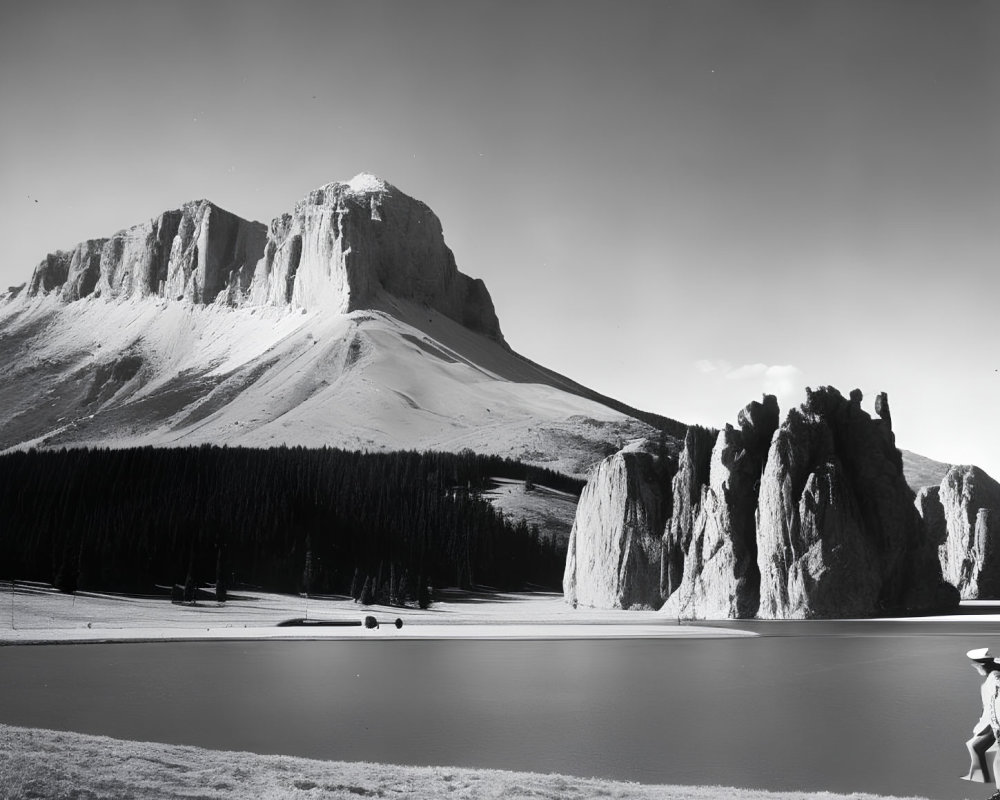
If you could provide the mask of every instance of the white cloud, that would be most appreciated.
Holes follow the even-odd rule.
[[[726,378],[732,380],[741,380],[751,378],[755,378],[766,374],[771,368],[762,363],[757,363],[753,364],[747,364],[731,370],[726,373]]]
[[[717,373],[727,374],[731,369],[729,362],[722,360],[714,360],[702,359],[695,362],[695,368],[700,372],[704,374]]]
[[[703,374],[716,376],[716,378],[741,383],[740,392],[747,393],[751,391],[750,386],[756,384],[761,392],[775,395],[781,401],[787,402],[794,397],[803,393],[804,385],[804,373],[794,365],[769,365],[759,362],[734,367],[726,361],[702,359],[695,363],[696,369]]]
[[[764,374],[764,391],[776,395],[779,400],[785,399],[792,395],[801,393],[803,386],[803,372],[793,365],[775,365],[767,368]]]

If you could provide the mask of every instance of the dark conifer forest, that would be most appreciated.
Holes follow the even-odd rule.
[[[265,450],[206,446],[181,449],[66,450],[55,452],[19,452],[0,456],[0,577],[48,582],[69,593],[79,589],[150,593],[161,587],[181,586],[189,595],[197,585],[214,584],[221,600],[229,587],[248,586],[272,591],[347,594],[364,601],[390,603],[429,602],[429,587],[485,585],[501,589],[560,588],[566,552],[523,523],[507,520],[479,495],[493,476],[521,479],[580,494],[581,481],[506,459],[472,454],[399,452],[367,454],[330,449],[281,448]]]

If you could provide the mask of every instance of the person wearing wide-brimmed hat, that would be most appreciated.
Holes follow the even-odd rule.
[[[995,755],[991,764],[987,752],[1000,736],[1000,724],[997,713],[997,704],[1000,699],[1000,661],[990,656],[987,648],[971,649],[967,654],[977,672],[985,678],[981,688],[981,696],[983,708],[981,716],[974,727],[972,737],[966,743],[971,759],[969,772],[963,779],[983,783],[994,782],[1000,767],[1000,751]],[[1000,800],[1000,790],[988,799]]]

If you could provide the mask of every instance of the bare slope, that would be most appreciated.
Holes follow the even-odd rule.
[[[904,475],[909,486],[916,492],[924,487],[939,486],[944,479],[952,465],[934,460],[907,450],[901,450]]]
[[[66,304],[54,297],[18,298],[0,307],[0,448],[31,446],[180,446],[204,443],[250,446],[335,446],[354,449],[471,449],[520,459],[581,476],[594,462],[633,438],[652,434],[651,426],[597,401],[588,390],[511,352],[503,343],[464,327],[437,310],[381,293],[374,309],[338,314],[323,310],[308,312],[293,307],[200,305],[151,297],[109,301],[93,297]]]
[[[494,488],[484,493],[484,497],[506,515],[517,520],[523,520],[529,525],[537,525],[542,535],[554,538],[561,546],[568,543],[579,499],[572,494],[541,485],[527,486],[524,481],[501,478],[493,478]]]

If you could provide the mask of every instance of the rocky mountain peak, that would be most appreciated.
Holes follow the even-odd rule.
[[[407,201],[414,203],[420,202],[404,195],[392,185],[373,174],[362,172],[347,181],[336,181],[330,182],[311,191],[294,206],[296,213],[311,207],[336,208],[341,205],[341,212],[347,210],[343,207],[348,203],[358,206],[377,207],[386,194],[406,196]]]
[[[308,193],[290,212],[274,217],[269,227],[241,218],[205,200],[195,200],[111,236],[82,242],[69,250],[51,253],[36,267],[25,294],[30,297],[54,293],[68,303],[93,295],[112,300],[153,295],[202,304],[290,306],[310,311],[345,313],[364,308],[384,308],[386,294],[430,307],[469,328],[504,344],[492,301],[484,283],[458,271],[453,254],[444,241],[441,223],[430,208],[373,174],[362,172],[349,180],[328,183]]]

